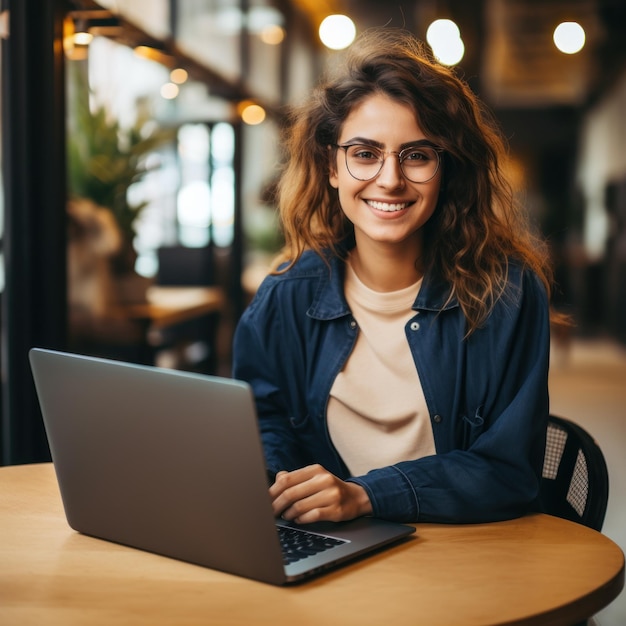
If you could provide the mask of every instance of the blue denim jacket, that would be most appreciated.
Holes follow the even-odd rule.
[[[359,330],[343,294],[344,263],[332,257],[329,266],[316,253],[308,252],[285,274],[267,277],[236,327],[233,376],[249,382],[254,391],[268,471],[291,470],[317,462],[336,475],[364,486],[370,497],[374,516],[400,521],[481,522],[517,517],[534,508],[541,476],[548,411],[549,310],[546,292],[535,274],[510,265],[507,292],[497,303],[485,324],[465,340],[465,319],[456,301],[446,304],[449,286],[427,275],[412,308],[416,315],[404,326],[431,417],[437,454],[373,470],[362,476],[352,477],[330,439],[325,415],[331,386],[352,351]]]

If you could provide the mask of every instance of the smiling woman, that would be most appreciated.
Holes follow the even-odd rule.
[[[315,90],[308,101],[292,113],[285,143],[289,157],[279,185],[279,206],[287,243],[275,272],[265,280],[237,327],[234,348],[234,376],[249,381],[255,393],[268,469],[277,478],[269,488],[276,515],[302,523],[324,520],[338,521],[364,515],[407,521],[477,522],[516,517],[536,508],[548,412],[549,297],[550,273],[541,243],[533,237],[502,173],[505,147],[500,134],[468,86],[426,52],[421,43],[402,30],[380,30],[362,36],[348,54],[345,64]]]
[[[428,153],[412,147],[404,148],[403,139],[411,138],[410,146],[428,141],[418,124],[414,112],[409,106],[399,103],[385,95],[373,94],[362,100],[346,118],[339,136],[339,148],[344,148],[346,159],[338,158],[331,162],[329,182],[337,191],[342,211],[353,226],[356,244],[350,256],[353,268],[366,285],[381,291],[393,291],[414,284],[423,274],[422,255],[422,227],[433,214],[438,200],[441,177],[438,173],[438,153],[430,147]],[[397,277],[391,283],[385,275]],[[388,146],[391,150],[383,151],[381,146]],[[396,154],[397,158],[384,157]]]

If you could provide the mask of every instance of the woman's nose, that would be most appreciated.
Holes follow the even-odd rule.
[[[403,186],[405,181],[400,165],[399,157],[394,153],[386,155],[381,169],[377,177],[376,182],[380,187],[394,189]]]

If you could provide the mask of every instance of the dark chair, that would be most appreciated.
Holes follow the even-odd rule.
[[[213,247],[210,243],[207,247],[193,248],[180,245],[162,246],[157,250],[158,268],[156,283],[160,285],[199,286],[211,285],[215,283],[215,273],[213,253]]]
[[[550,415],[548,422],[546,448],[540,492],[540,501],[543,512],[562,518],[574,521],[599,531],[602,527],[607,507],[609,482],[607,467],[602,451],[588,432],[578,425],[567,419]]]
[[[220,318],[220,313],[216,312],[160,330],[154,338],[156,352],[161,354],[166,350],[174,359],[174,367],[209,374],[215,374],[218,366],[217,347],[217,335]],[[162,286],[210,286],[216,284],[213,247],[210,243],[207,247],[194,248],[178,245],[161,247],[157,250],[158,266],[156,284]]]

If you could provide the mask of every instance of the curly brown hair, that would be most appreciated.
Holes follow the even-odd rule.
[[[451,285],[449,298],[456,298],[465,315],[469,334],[483,323],[494,304],[505,292],[509,262],[513,259],[534,271],[550,293],[551,277],[546,246],[530,227],[526,215],[515,202],[512,189],[503,172],[508,149],[494,119],[468,86],[453,70],[438,63],[424,44],[409,33],[398,29],[382,29],[365,32],[351,48],[343,66],[315,89],[305,103],[292,109],[285,138],[287,162],[278,185],[278,202],[286,243],[280,258],[290,267],[306,249],[342,254],[342,244],[353,235],[353,228],[341,210],[336,192],[329,184],[329,174],[336,144],[343,124],[355,106],[373,94],[382,94],[411,107],[421,128],[429,139],[442,148],[443,175],[437,209],[424,227],[424,249],[422,259],[425,271],[435,271]]]

